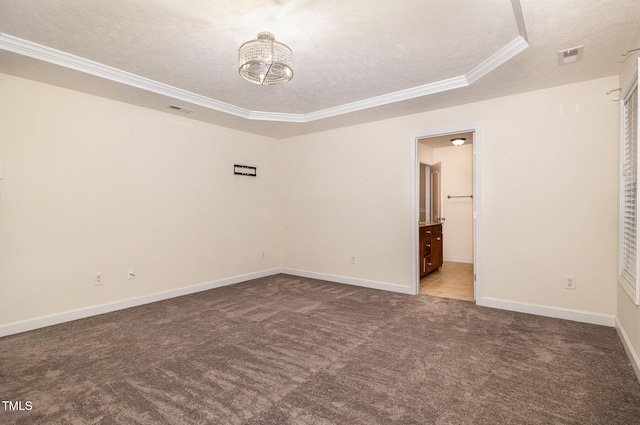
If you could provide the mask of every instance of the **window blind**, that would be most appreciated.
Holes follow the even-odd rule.
[[[622,141],[620,195],[621,204],[620,209],[620,228],[619,275],[621,283],[637,305],[640,301],[638,283],[638,252],[637,248],[638,236],[637,222],[638,206],[638,105],[638,90],[637,83],[624,99],[623,114],[623,137]]]

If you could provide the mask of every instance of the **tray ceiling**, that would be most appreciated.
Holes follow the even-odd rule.
[[[530,90],[617,74],[621,52],[638,46],[628,45],[638,29],[640,3],[634,0],[610,2],[541,2],[532,0],[494,1],[462,0],[456,3],[426,0],[392,2],[308,0],[234,1],[195,0],[101,1],[85,0],[47,2],[31,0],[12,1],[0,0],[0,72],[20,76],[204,121],[274,137],[286,137]],[[295,78],[285,85],[264,87],[250,84],[239,77],[237,69],[237,49],[242,43],[255,38],[260,31],[269,31],[294,50]],[[583,61],[562,67],[557,66],[557,50],[585,44]],[[182,111],[168,108],[171,104],[183,107]]]

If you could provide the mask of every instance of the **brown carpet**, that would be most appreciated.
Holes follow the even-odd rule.
[[[0,398],[32,403],[32,410],[14,411],[0,407],[0,424],[461,424],[640,424],[640,387],[614,329],[592,325],[483,308],[464,301],[397,294],[284,275],[279,275],[64,324],[0,339]]]

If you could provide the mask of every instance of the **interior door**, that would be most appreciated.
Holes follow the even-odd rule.
[[[419,222],[426,222],[431,221],[431,206],[430,208],[431,200],[431,171],[430,173],[431,168],[428,164],[420,163],[419,197]]]
[[[441,189],[441,163],[436,163],[431,166],[431,220],[437,222],[441,222],[442,220]]]

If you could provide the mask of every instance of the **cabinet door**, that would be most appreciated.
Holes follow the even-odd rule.
[[[432,236],[431,237],[431,259],[433,269],[443,266],[443,238],[442,234],[437,234]]]
[[[422,277],[426,274],[426,264],[424,260],[425,254],[425,239],[422,234],[422,229],[420,229],[419,248],[419,256],[418,260],[419,272],[419,276]]]
[[[426,274],[432,271],[432,265],[431,252],[432,248],[431,243],[431,237],[425,237],[424,244],[424,255],[423,259],[424,267],[424,273]]]
[[[434,267],[432,259],[432,253],[433,249],[432,242],[432,236],[425,237],[424,252],[425,274],[429,273],[434,270]]]

